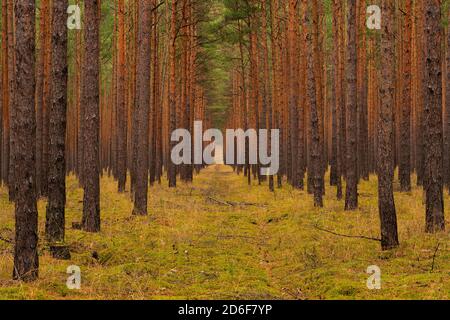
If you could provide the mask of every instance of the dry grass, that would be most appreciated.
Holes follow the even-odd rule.
[[[369,182],[363,182],[360,188],[360,211],[344,212],[342,202],[335,201],[335,188],[328,188],[324,209],[314,209],[311,196],[287,187],[270,194],[265,186],[247,186],[244,179],[235,175],[228,167],[212,166],[196,177],[194,185],[181,185],[175,190],[169,190],[165,185],[151,188],[149,193],[150,215],[146,217],[131,217],[132,205],[127,194],[117,195],[115,182],[106,176],[102,180],[102,233],[90,234],[70,229],[72,222],[81,220],[82,192],[73,176],[68,178],[67,241],[71,248],[72,261],[58,261],[51,258],[43,242],[40,247],[40,279],[32,284],[24,284],[10,280],[12,267],[12,245],[0,239],[0,298],[5,299],[289,299],[450,299],[450,232],[433,235],[424,234],[424,212],[420,188],[408,194],[396,193],[401,247],[393,251],[381,252],[377,241],[346,238],[316,230],[315,226],[350,235],[362,235],[378,238],[379,230],[375,177]],[[11,238],[14,230],[13,207],[8,203],[6,189],[0,189],[0,236]],[[79,265],[82,271],[82,286],[80,291],[66,289],[66,268],[70,265]],[[366,267],[377,264],[382,270],[382,289],[373,291],[366,288]],[[45,204],[42,200],[39,204],[41,234],[44,226]],[[434,259],[434,267],[432,272],[433,257],[438,243],[439,247]],[[94,251],[99,257],[93,258]]]

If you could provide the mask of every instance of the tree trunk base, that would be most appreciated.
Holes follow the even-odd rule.
[[[69,251],[69,246],[65,245],[51,245],[50,247],[50,251],[52,258],[60,260],[70,260],[71,258],[70,249]]]

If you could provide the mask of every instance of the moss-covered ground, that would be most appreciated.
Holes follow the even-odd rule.
[[[11,281],[13,244],[0,239],[0,299],[450,299],[450,231],[434,235],[424,233],[424,209],[421,189],[416,188],[410,193],[395,192],[401,247],[388,252],[381,252],[379,242],[358,238],[349,238],[319,230],[324,229],[340,234],[379,238],[376,176],[360,185],[360,210],[353,212],[343,212],[343,202],[336,201],[334,187],[327,187],[324,209],[313,208],[312,196],[287,186],[270,193],[266,185],[258,186],[256,182],[249,188],[244,178],[233,173],[229,167],[211,166],[198,175],[192,185],[181,185],[176,189],[169,189],[166,182],[149,190],[149,217],[131,216],[132,206],[129,193],[118,194],[116,182],[105,176],[101,181],[102,232],[97,235],[71,229],[72,223],[81,219],[83,193],[74,177],[69,177],[67,187],[67,239],[72,255],[71,261],[59,261],[51,258],[43,240],[40,245],[40,280],[29,284]],[[7,200],[7,189],[0,189],[0,237],[13,240],[14,220],[14,208]],[[80,290],[69,290],[66,285],[68,265],[76,265],[81,268],[82,282]],[[381,290],[369,290],[365,284],[369,275],[365,270],[372,265],[380,266],[382,285]],[[40,237],[44,239],[45,201],[39,201]],[[450,205],[446,205],[446,218],[450,217]],[[446,204],[450,203],[450,197],[446,196]]]

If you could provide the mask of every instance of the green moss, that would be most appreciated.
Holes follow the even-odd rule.
[[[97,235],[71,229],[71,224],[81,219],[83,193],[73,176],[67,179],[67,239],[72,255],[71,261],[53,261],[41,240],[40,278],[32,284],[22,284],[10,280],[12,267],[11,244],[0,242],[0,298],[5,299],[288,299],[448,299],[450,290],[450,269],[449,232],[429,236],[424,233],[424,212],[421,189],[415,189],[409,194],[395,193],[398,216],[401,246],[396,250],[381,252],[378,242],[340,237],[317,230],[314,226],[319,226],[339,233],[375,237],[379,235],[376,179],[372,176],[370,182],[362,182],[360,188],[360,209],[354,212],[343,212],[343,202],[336,201],[334,188],[327,187],[324,209],[314,208],[311,196],[288,186],[270,193],[266,185],[248,187],[244,178],[236,176],[229,168],[212,166],[200,174],[192,185],[181,185],[175,190],[169,190],[166,182],[149,190],[149,217],[133,217],[129,194],[117,194],[115,181],[105,176],[101,181],[102,232]],[[12,236],[14,227],[13,206],[7,201],[7,190],[0,188],[0,229],[3,236]],[[81,291],[66,288],[66,268],[70,265],[79,265],[82,273]],[[366,268],[375,264],[382,269],[382,290],[368,290]],[[41,239],[45,223],[45,201],[39,201]],[[238,204],[230,207],[212,201],[208,196]],[[433,268],[433,256],[438,243],[439,249],[436,254]]]

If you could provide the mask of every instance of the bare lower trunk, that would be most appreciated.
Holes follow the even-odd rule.
[[[356,36],[357,32],[356,23],[356,0],[348,0],[349,11],[348,16],[348,38],[347,67],[346,72],[347,80],[347,97],[346,101],[347,107],[347,125],[346,166],[346,173],[347,183],[346,187],[345,210],[355,210],[358,206],[358,201],[357,184],[358,180],[357,173],[357,97],[356,93],[357,87],[356,75],[357,55]]]
[[[150,80],[151,34],[151,3],[147,0],[140,0],[139,5],[138,19],[139,23],[138,40],[139,45],[137,59],[137,65],[139,72],[137,81],[137,89],[138,101],[135,112],[138,112],[139,122],[139,140],[137,144],[137,157],[135,177],[136,181],[134,207],[133,214],[140,215],[147,215],[148,171],[148,158],[149,126],[150,94],[149,88]]]
[[[395,4],[390,0],[383,0],[383,11],[385,14],[382,38],[382,56],[386,63],[381,72],[381,85],[380,89],[381,103],[379,110],[378,137],[378,194],[379,212],[381,224],[381,244],[384,251],[398,246],[397,222],[393,191],[394,161],[394,149],[393,142],[394,128],[392,107],[394,100],[395,83],[394,62],[394,11]]]
[[[64,242],[66,193],[65,186],[66,163],[65,154],[67,95],[68,68],[67,61],[67,40],[66,13],[68,4],[68,0],[53,0],[53,23],[52,27],[53,31],[52,46],[53,50],[52,55],[52,103],[49,115],[50,133],[49,151],[48,202],[46,220],[46,236],[49,241],[54,242]]]
[[[441,50],[442,32],[440,6],[440,0],[426,0],[424,8],[425,10],[425,38],[427,57],[425,65],[425,81],[427,90],[425,90],[424,121],[425,132],[424,145],[425,160],[424,181],[424,187],[426,195],[426,232],[433,233],[439,231],[443,231],[445,227],[443,193],[443,143],[442,108]]]
[[[35,115],[35,64],[34,60],[35,52],[35,0],[22,0],[15,2],[15,20],[17,40],[16,45],[16,59],[17,57],[15,84],[16,92],[14,101],[15,115],[13,119],[16,139],[16,148],[13,159],[17,170],[15,177],[16,195],[15,211],[16,225],[13,278],[18,280],[29,281],[35,280],[38,276],[39,261],[38,256],[38,216],[36,198],[35,175],[35,136],[36,132]]]
[[[99,26],[100,19],[98,6],[100,5],[98,0],[85,1],[85,27],[84,36],[85,52],[84,57],[83,88],[82,103],[85,105],[84,130],[84,189],[83,214],[82,225],[84,230],[90,232],[100,232],[100,226],[99,182],[99,97]]]

